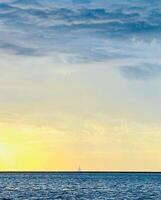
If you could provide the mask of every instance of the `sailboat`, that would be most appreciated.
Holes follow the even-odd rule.
[[[78,168],[78,172],[81,172],[81,168],[79,164]]]

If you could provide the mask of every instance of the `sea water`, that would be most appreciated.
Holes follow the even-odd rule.
[[[57,200],[88,200],[86,199],[95,200],[151,200],[149,199],[157,200],[161,199],[161,173],[96,173],[0,173],[0,199],[7,200],[42,200],[46,200],[50,199]]]

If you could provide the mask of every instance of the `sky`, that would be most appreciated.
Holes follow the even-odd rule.
[[[161,171],[161,166],[161,59],[160,55],[161,49],[161,0],[155,0],[111,0],[1,0],[0,5],[0,137],[0,170],[77,170],[79,164],[83,170],[136,171]]]

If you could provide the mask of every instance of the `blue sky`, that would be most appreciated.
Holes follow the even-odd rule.
[[[26,55],[30,56],[43,55],[56,52],[64,53],[68,55],[74,54],[73,60],[84,61],[101,61],[103,60],[132,57],[142,57],[143,52],[138,52],[143,48],[150,43],[155,43],[159,49],[160,45],[160,33],[161,29],[160,24],[160,7],[157,1],[150,2],[143,1],[122,1],[118,2],[114,1],[72,1],[68,0],[64,1],[27,1],[12,1],[2,1],[0,6],[1,12],[1,48],[11,50],[18,54]],[[148,56],[147,54],[152,53],[151,49],[147,49],[144,56]]]
[[[23,81],[32,80],[34,85],[43,79],[46,82],[53,78],[51,73],[59,73],[58,77],[54,77],[54,81],[62,81],[59,76],[69,75],[79,77],[80,81],[84,81],[84,73],[81,77],[82,70],[86,70],[95,76],[100,74],[93,86],[95,88],[102,87],[105,91],[110,73],[114,73],[118,82],[127,81],[130,87],[139,87],[138,91],[132,91],[140,99],[140,91],[142,87],[149,96],[152,92],[149,87],[154,91],[160,82],[161,68],[161,61],[160,57],[161,41],[160,35],[161,31],[160,18],[161,7],[158,1],[103,1],[89,1],[81,1],[61,0],[63,1],[49,0],[44,1],[38,0],[34,1],[22,0],[7,0],[0,3],[0,51],[2,56],[6,55],[6,61],[1,67],[1,73],[8,73],[4,66],[7,65],[9,69],[11,68],[11,76],[9,71],[8,75],[9,81],[4,80],[6,84],[14,79]],[[9,62],[7,56],[11,56],[18,64],[11,67]],[[27,62],[33,63],[32,66],[25,67],[21,62],[22,58]],[[101,77],[103,75],[104,82],[104,86],[99,86]],[[40,61],[39,57],[46,66],[38,66]],[[92,83],[92,77],[86,82],[87,86]],[[127,91],[125,91],[126,95],[125,99],[131,98]],[[111,88],[118,84],[113,81]],[[99,99],[107,99],[104,96]],[[14,70],[14,77],[12,75]],[[66,82],[65,77],[63,81]]]

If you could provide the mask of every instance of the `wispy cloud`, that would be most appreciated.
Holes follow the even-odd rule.
[[[136,1],[132,3],[128,1],[121,2],[111,1],[74,1],[70,0],[54,1],[49,0],[45,1],[37,0],[33,1],[25,0],[9,0],[0,2],[0,25],[2,32],[0,33],[1,43],[0,48],[8,49],[20,55],[27,55],[29,56],[39,54],[44,55],[57,52],[69,54],[73,54],[73,59],[79,61],[102,61],[114,58],[126,58],[129,54],[129,49],[122,43],[128,43],[130,48],[131,38],[135,36],[142,40],[151,40],[154,38],[160,39],[160,35],[161,29],[159,12],[161,9],[156,2],[149,8],[149,3]],[[119,53],[118,49],[123,49]]]
[[[33,109],[38,110],[44,114],[44,110],[55,112],[65,109],[71,112],[75,111],[79,113],[89,110],[93,113],[98,111],[117,110],[114,112],[134,112],[138,109],[129,108],[130,104],[134,104],[133,99],[130,99],[133,94],[139,99],[141,89],[147,92],[147,97],[151,93],[155,91],[154,87],[150,89],[144,85],[145,89],[137,86],[136,81],[142,81],[153,80],[161,75],[161,60],[160,56],[161,44],[161,25],[160,16],[161,6],[155,1],[135,1],[131,2],[128,0],[121,1],[99,0],[80,1],[74,0],[48,0],[44,1],[40,0],[6,0],[0,2],[0,55],[1,59],[0,66],[0,73],[4,75],[0,79],[1,100],[5,100],[0,104],[2,111],[12,112],[16,106],[16,113],[23,111],[32,113]],[[128,91],[127,84],[131,84],[130,80],[135,80],[129,87],[134,84],[137,90]],[[142,107],[144,103],[142,101],[139,106]],[[160,95],[157,100],[160,101]],[[99,94],[95,93],[99,90]]]
[[[144,63],[139,65],[133,66],[125,66],[121,67],[121,72],[124,77],[130,80],[148,80],[158,77],[156,76],[161,76],[161,65],[152,64]]]

